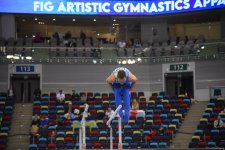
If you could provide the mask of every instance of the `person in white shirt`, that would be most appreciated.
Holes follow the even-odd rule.
[[[58,92],[56,97],[57,99],[57,100],[59,103],[63,103],[65,100],[65,95],[62,90],[59,90],[59,94]]]
[[[215,120],[213,124],[214,126],[214,128],[218,129],[224,127],[224,124],[222,120],[221,119],[220,115],[218,115],[216,120]]]
[[[105,113],[106,118],[110,118],[111,116],[114,112],[115,111],[110,108],[112,107],[109,107],[107,111]]]

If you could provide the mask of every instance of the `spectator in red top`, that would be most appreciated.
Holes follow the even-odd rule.
[[[41,34],[42,33],[38,32],[35,34],[34,41],[36,43],[42,43],[43,41],[41,38]]]

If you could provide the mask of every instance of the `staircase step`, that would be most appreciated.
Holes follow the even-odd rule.
[[[171,145],[170,148],[183,149],[188,149],[189,142],[190,142],[192,137],[194,133],[194,131],[199,123],[199,121],[206,107],[207,107],[208,101],[202,101],[197,103],[196,103],[192,105],[187,115],[183,121]]]
[[[11,143],[13,144],[8,145],[6,150],[28,150],[28,145],[25,143],[19,143],[21,144],[15,143]]]
[[[18,103],[14,105],[14,109],[12,119],[11,128],[9,132],[9,136],[7,146],[8,144],[7,150],[27,150],[30,140],[30,135],[29,137],[30,130],[31,120],[33,112],[33,105],[32,103],[28,103],[20,104]]]

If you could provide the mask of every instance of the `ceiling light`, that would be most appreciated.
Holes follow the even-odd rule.
[[[128,61],[124,60],[123,59],[122,64],[126,64],[127,62]]]
[[[132,63],[131,59],[128,59],[127,63],[130,64]]]
[[[19,57],[20,56],[16,55],[12,57],[15,59],[19,59]]]
[[[93,19],[94,23],[96,20],[97,19]]]
[[[98,62],[94,59],[93,58],[93,63],[96,64]]]
[[[77,20],[76,19],[72,19],[73,22]]]
[[[135,59],[133,59],[132,62],[132,64],[135,64]]]
[[[38,19],[39,18],[35,18],[36,22]]]
[[[137,61],[141,61],[143,59],[139,58],[138,57]]]
[[[53,22],[54,21],[57,19],[53,18]]]
[[[113,22],[117,21],[115,20],[117,19],[113,19]]]
[[[9,59],[13,58],[13,55],[7,55],[6,58]]]
[[[97,36],[100,36],[99,32],[98,34],[97,32]]]
[[[28,60],[31,60],[33,58],[30,56],[26,56],[27,61]]]

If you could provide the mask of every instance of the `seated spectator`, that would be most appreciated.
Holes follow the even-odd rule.
[[[50,140],[52,144],[53,143],[56,141],[56,131],[51,131],[53,132],[49,132],[51,133],[47,136],[49,136],[49,142]]]
[[[43,137],[47,137],[48,129],[47,125],[48,127],[48,120],[49,120],[47,116],[48,115],[43,115],[45,116],[41,117],[40,122],[40,136]]]
[[[63,120],[58,114],[57,117],[56,122],[57,126],[63,126]]]
[[[64,116],[66,119],[72,120],[75,119],[75,115],[71,112],[66,113]]]
[[[48,123],[48,119],[47,115],[43,115],[40,120],[40,127],[42,128],[43,127],[47,127]]]
[[[135,97],[132,101],[132,109],[134,110],[138,110],[139,108],[139,103]]]
[[[126,46],[128,47],[126,48],[130,48],[133,47],[134,43],[134,40],[133,39],[129,39]]]
[[[60,91],[58,92],[56,97],[58,102],[61,103],[63,103],[65,100],[65,95],[62,90],[58,90]]]
[[[212,123],[208,121],[207,124],[206,130],[209,132],[211,131],[213,127]]]
[[[82,94],[80,99],[82,104],[86,103],[87,99],[87,97],[85,95],[84,93],[83,96]]]
[[[91,114],[91,113],[88,112],[85,117],[87,121],[94,120],[94,119]],[[83,114],[82,113],[82,115],[83,115]]]
[[[75,118],[79,118],[80,110],[78,109],[74,109],[74,112]]]
[[[72,98],[72,100],[77,99],[81,98],[80,97],[79,94],[74,91],[76,90],[72,90],[71,100]]]
[[[38,114],[36,114],[32,116],[32,125],[39,125],[40,123],[40,118]]]
[[[225,108],[220,112],[221,113],[225,113]]]
[[[141,42],[139,39],[135,39],[134,46],[135,48],[139,48],[142,47]]]
[[[213,124],[214,126],[214,128],[219,129],[225,126],[224,125],[224,124],[222,120],[221,119],[220,115],[218,115],[216,120],[215,120]]]
[[[37,124],[33,124],[31,127],[31,135],[35,136],[39,135],[39,126]]]
[[[120,41],[117,43],[117,46],[120,48],[125,48],[126,46],[126,42]]]
[[[72,101],[69,99],[68,98],[65,102],[64,109],[65,112],[71,112],[72,108]]]
[[[163,125],[161,125],[158,131],[159,136],[160,135],[164,135],[164,129]]]
[[[69,105],[68,113],[64,114],[64,117],[69,120],[71,120],[75,119],[75,115],[71,112],[72,108],[72,103],[67,105]]]
[[[41,33],[39,32],[37,32],[34,37],[34,42],[37,43],[42,43],[43,41],[41,38]]]
[[[111,109],[113,108],[109,107],[106,111],[105,114],[105,119],[109,119],[114,112],[115,111]]]

